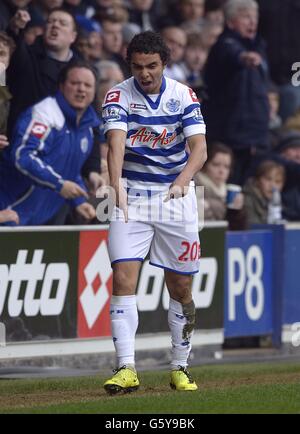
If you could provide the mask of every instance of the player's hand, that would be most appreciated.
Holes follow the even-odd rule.
[[[71,181],[65,181],[62,188],[60,192],[60,195],[64,198],[68,200],[74,199],[80,197],[84,197],[88,200],[88,195],[86,191],[82,189],[79,185]]]
[[[169,188],[166,198],[165,197],[164,202],[168,202],[169,200],[181,198],[185,196],[188,192],[188,190],[189,186],[186,185],[175,181]]]
[[[103,186],[107,185],[107,180],[104,175],[97,173],[99,172],[91,172],[89,175],[88,182],[88,186],[89,192],[95,196],[98,189]]]
[[[20,29],[21,30],[24,29],[28,23],[29,22],[31,21],[31,17],[29,13],[25,10],[23,10],[19,9],[13,17],[10,22],[10,27],[14,32],[18,33]]]
[[[4,148],[9,145],[9,143],[7,137],[4,135],[0,135],[0,150]]]
[[[93,206],[90,204],[86,202],[76,207],[76,210],[80,216],[84,218],[85,220],[90,221],[96,218],[96,212]]]
[[[17,213],[15,211],[6,209],[8,210],[6,210],[0,211],[0,223],[13,222],[17,224],[18,226],[19,222],[19,217]]]
[[[126,224],[128,221],[128,200],[127,193],[123,185],[120,185],[116,187],[112,187],[115,189],[116,197],[116,206],[123,211],[124,217]]]

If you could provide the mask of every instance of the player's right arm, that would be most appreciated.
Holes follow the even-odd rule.
[[[108,163],[108,168],[110,180],[110,185],[114,190],[116,194],[116,204],[119,208],[123,210],[124,216],[126,223],[128,220],[127,194],[122,182],[122,169],[124,160],[125,146],[126,139],[127,133],[122,130],[109,130],[107,133],[108,151],[108,155],[107,159]]]
[[[104,99],[103,110],[104,131],[107,139],[108,147],[108,154],[107,158],[110,181],[110,185],[114,189],[116,196],[116,204],[123,212],[126,223],[128,220],[127,194],[122,181],[122,170],[124,159],[125,149],[128,127],[128,118],[129,96],[122,84],[117,87],[110,90]]]

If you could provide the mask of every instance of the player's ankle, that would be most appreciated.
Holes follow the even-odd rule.
[[[135,364],[129,363],[124,364],[120,365],[120,367],[126,366],[126,368],[131,370],[132,371],[136,373]]]

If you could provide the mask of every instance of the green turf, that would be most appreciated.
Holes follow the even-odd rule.
[[[137,393],[111,397],[106,395],[102,388],[104,378],[100,376],[95,377],[37,380],[0,380],[0,413],[71,413],[128,414],[149,413],[154,414],[175,413],[179,414],[224,413],[300,413],[300,364],[275,362],[255,364],[207,366],[190,369],[200,389],[196,392],[174,392],[168,387],[169,379],[169,372],[144,372],[140,374],[141,387]]]

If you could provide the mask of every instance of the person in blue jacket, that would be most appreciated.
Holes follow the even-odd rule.
[[[95,210],[87,201],[88,195],[81,174],[81,170],[92,149],[94,137],[93,128],[99,127],[100,120],[91,105],[94,99],[97,80],[94,71],[87,63],[79,61],[70,64],[62,71],[59,81],[59,92],[53,97],[48,97],[27,110],[19,117],[12,136],[11,147],[4,149],[0,165],[0,209],[10,209],[16,211],[19,216],[20,225],[45,225],[58,211],[65,201],[69,202],[86,221],[95,218]]]

